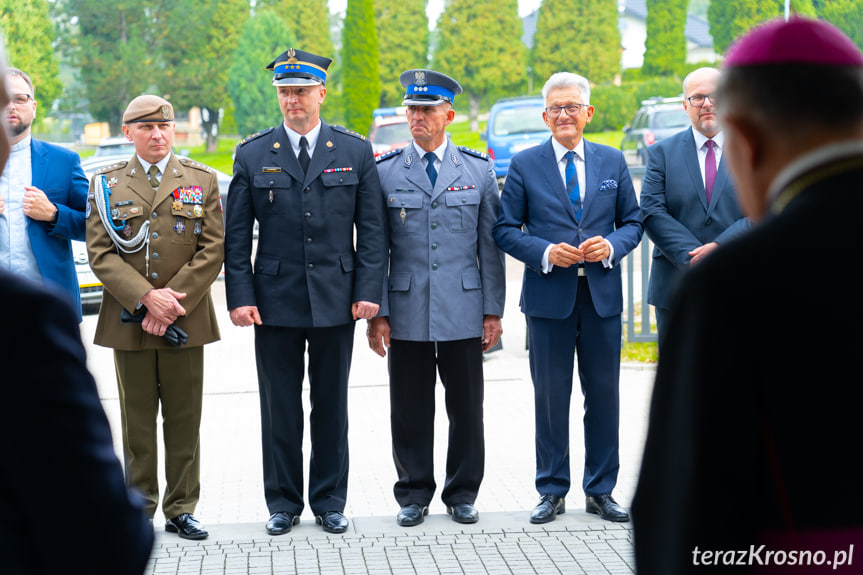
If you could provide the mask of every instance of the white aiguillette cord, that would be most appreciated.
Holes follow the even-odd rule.
[[[96,180],[95,201],[100,218],[110,238],[120,251],[127,253],[135,253],[146,246],[145,261],[146,275],[149,275],[149,262],[150,258],[149,249],[150,237],[149,233],[150,225],[150,220],[144,222],[135,237],[128,240],[121,238],[116,232],[124,226],[116,226],[110,216],[108,206],[108,197],[111,193],[105,175],[101,174]]]

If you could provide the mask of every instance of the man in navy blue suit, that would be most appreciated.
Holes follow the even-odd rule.
[[[572,389],[574,352],[578,352],[578,373],[584,395],[585,463],[583,481],[587,511],[612,521],[629,521],[629,515],[611,496],[619,470],[619,374],[621,341],[622,285],[619,263],[642,239],[641,218],[631,179],[620,151],[583,140],[584,126],[591,121],[595,109],[589,104],[590,88],[587,79],[567,72],[552,74],[542,90],[546,106],[543,116],[553,135],[543,144],[514,155],[502,193],[500,214],[493,235],[502,250],[525,263],[521,308],[527,317],[531,371],[535,392],[536,452],[536,487],[542,499],[531,515],[531,523],[547,523],[565,511],[564,499],[570,487],[569,450],[569,402]]]
[[[0,181],[0,266],[38,282],[59,286],[81,320],[80,293],[69,240],[85,240],[85,211],[87,202],[88,184],[77,153],[31,138],[31,127],[37,108],[32,81],[27,74],[15,68],[7,68],[5,76],[11,99],[5,107],[5,126],[10,139],[11,153]]]
[[[641,208],[645,231],[655,245],[648,290],[648,302],[655,306],[659,342],[664,340],[666,319],[678,284],[685,271],[705,258],[713,249],[745,232],[749,228],[748,220],[743,217],[734,193],[733,183],[722,160],[725,143],[715,109],[715,92],[720,72],[713,68],[700,68],[688,74],[683,83],[684,100],[683,104],[692,126],[648,148],[648,164],[641,190]]]

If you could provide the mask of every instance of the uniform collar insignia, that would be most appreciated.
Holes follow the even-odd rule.
[[[404,160],[404,166],[406,167],[410,167],[412,163],[412,155],[413,154],[409,153],[405,155]]]

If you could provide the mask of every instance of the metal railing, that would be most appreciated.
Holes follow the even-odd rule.
[[[652,244],[645,233],[641,242],[625,259],[623,263],[626,268],[626,312],[624,320],[627,342],[657,342],[657,333],[651,330],[651,321],[650,306],[647,302],[647,292],[652,255]],[[646,169],[642,166],[631,166],[629,169],[637,195],[640,194],[641,181]]]

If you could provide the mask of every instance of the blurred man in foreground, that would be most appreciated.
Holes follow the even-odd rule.
[[[852,366],[863,345],[861,289],[835,248],[856,257],[863,248],[858,215],[863,212],[863,56],[853,43],[829,23],[793,17],[789,22],[773,21],[753,30],[730,49],[716,95],[726,136],[727,155],[744,212],[756,222],[750,232],[718,249],[688,272],[669,318],[669,331],[659,362],[642,469],[633,507],[637,569],[640,575],[689,573],[703,566],[744,566],[735,572],[760,571],[784,567],[766,560],[760,567],[746,552],[758,549],[761,564],[770,553],[791,572],[792,559],[825,555],[821,568],[834,571],[853,558],[853,546],[863,538],[863,482],[855,446],[863,394]]]

